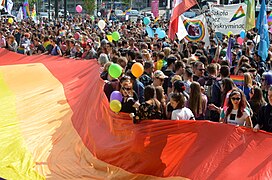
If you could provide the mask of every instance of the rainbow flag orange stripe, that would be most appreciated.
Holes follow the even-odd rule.
[[[6,179],[148,179],[227,179],[271,179],[270,171],[272,167],[271,161],[272,153],[272,134],[261,132],[255,133],[248,129],[225,124],[219,124],[206,121],[173,121],[157,120],[143,121],[138,125],[133,124],[128,114],[115,114],[109,108],[109,104],[103,90],[104,82],[100,79],[99,72],[100,67],[95,60],[85,61],[68,59],[56,56],[35,55],[30,57],[0,49],[0,173],[0,177]]]

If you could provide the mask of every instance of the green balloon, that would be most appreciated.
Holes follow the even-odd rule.
[[[118,64],[114,63],[112,64],[111,64],[108,70],[108,74],[109,73],[111,77],[116,78],[118,78],[122,73],[122,67]]]
[[[112,33],[112,38],[114,41],[118,41],[120,39],[120,35],[119,32],[116,31]]]

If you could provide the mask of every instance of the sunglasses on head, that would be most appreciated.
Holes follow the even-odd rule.
[[[230,99],[240,101],[242,99],[240,98],[232,98]]]
[[[128,91],[132,90],[132,88],[121,87],[123,88],[121,89]]]

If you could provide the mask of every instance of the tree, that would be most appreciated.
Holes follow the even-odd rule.
[[[121,1],[127,5],[130,5],[130,1],[132,0],[123,0]]]
[[[97,0],[82,0],[84,1],[84,5],[85,9],[86,10],[88,14],[93,14],[95,9],[96,9],[95,1]]]

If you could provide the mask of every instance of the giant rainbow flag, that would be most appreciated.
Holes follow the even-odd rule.
[[[127,114],[115,114],[109,110],[109,104],[103,90],[103,82],[99,76],[99,66],[95,59],[89,61],[66,59],[61,57],[40,55],[34,56],[27,56],[0,49],[0,177],[6,179],[27,179],[31,180],[42,179],[118,179],[122,180],[131,179],[139,180],[167,179],[271,179],[272,169],[272,134],[263,132],[255,133],[248,129],[225,124],[214,123],[206,121],[179,121],[155,120],[145,121],[134,125]]]

